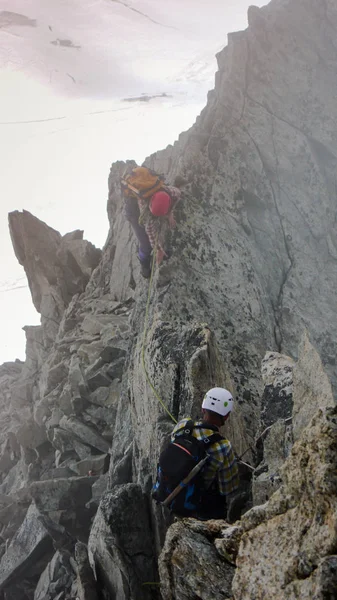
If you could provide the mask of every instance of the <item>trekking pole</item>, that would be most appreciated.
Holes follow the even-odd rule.
[[[182,490],[198,473],[206,463],[209,457],[207,456],[199,462],[190,472],[178,485],[172,492],[161,504],[167,507],[171,502]]]

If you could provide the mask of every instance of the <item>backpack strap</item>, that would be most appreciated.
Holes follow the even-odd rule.
[[[214,433],[214,434],[200,441],[204,444],[205,450],[206,450],[213,444],[222,440],[223,438],[220,433]]]
[[[175,432],[175,437],[182,432],[188,435],[192,435],[193,429],[200,429],[205,428],[210,429],[215,432],[215,433],[207,437],[202,440],[197,440],[204,445],[206,451],[211,445],[224,439],[219,432],[217,427],[212,425],[204,424],[196,425],[194,421],[190,418],[185,425]]]
[[[209,429],[217,433],[219,433],[219,430],[217,426],[205,422],[201,422],[203,423],[197,424],[195,426],[196,429],[200,429],[204,428],[205,429]]]
[[[186,424],[176,431],[174,435],[176,437],[178,433],[184,432],[187,435],[192,435],[193,430],[195,426],[194,422],[191,418],[190,420],[188,420]]]
[[[195,426],[195,424],[193,420],[191,418],[186,424],[184,428],[185,433],[188,435],[188,434],[192,434],[193,430]]]
[[[175,432],[175,437],[179,433],[183,432],[187,435],[191,435],[194,429],[209,429],[215,432],[214,434],[205,439],[209,440],[213,440],[210,442],[213,443],[223,438],[219,432],[217,427],[213,425],[204,423],[199,424],[195,424],[195,422],[191,419],[186,422],[187,423]],[[208,441],[205,443],[208,444]]]

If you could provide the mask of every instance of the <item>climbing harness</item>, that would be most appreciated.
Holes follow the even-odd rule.
[[[145,358],[145,349],[147,333],[148,325],[148,318],[150,301],[154,274],[156,261],[157,247],[157,239],[153,252],[152,264],[151,273],[149,284],[145,316],[144,327],[144,331],[141,354],[142,358],[142,364],[146,379],[155,396],[165,411],[171,419],[176,425],[177,421],[171,413],[165,404],[156,390],[152,382],[146,367]]]

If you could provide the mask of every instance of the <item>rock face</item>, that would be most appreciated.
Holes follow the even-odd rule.
[[[101,251],[97,249],[90,243],[83,240],[83,231],[76,231],[63,236],[42,222],[27,211],[16,211],[9,214],[9,227],[15,253],[19,262],[25,269],[35,308],[41,315],[44,333],[49,335],[49,339],[52,343],[58,331],[62,315],[74,294],[83,291],[88,282],[93,270],[97,265],[101,257]]]
[[[336,408],[327,408],[319,411],[308,425],[299,441],[295,443],[291,455],[282,470],[283,484],[267,504],[246,514],[241,525],[246,533],[242,536],[237,559],[237,569],[234,580],[233,591],[235,599],[240,600],[253,597],[262,598],[268,594],[276,599],[291,598],[332,598],[337,586],[336,526],[337,508],[336,462],[337,442]]]
[[[234,564],[228,560],[226,564],[214,545],[215,540],[221,537],[223,528],[227,525],[222,521],[209,521],[205,524],[190,519],[177,522],[171,526],[167,535],[164,548],[160,558],[159,571],[162,584],[161,589],[163,600],[172,600],[176,599],[187,600],[197,597],[203,600],[225,599],[231,596],[232,582],[235,570]]]
[[[149,584],[153,583],[156,571],[154,563],[153,543],[147,503],[140,486],[133,484],[116,486],[112,492],[108,492],[103,496],[92,527],[88,543],[89,559],[94,572],[102,590],[109,594],[110,598],[124,598],[128,600],[147,600],[153,597]]]
[[[304,326],[308,329],[334,382],[336,377],[333,347],[335,337],[336,317],[334,303],[329,300],[336,290],[336,230],[333,216],[336,212],[335,175],[337,150],[336,129],[336,112],[334,108],[336,48],[335,44],[336,6],[333,0],[274,0],[268,6],[254,10],[250,26],[246,31],[229,35],[228,46],[218,54],[218,70],[214,91],[210,92],[207,105],[192,130],[183,135],[174,146],[154,155],[148,162],[154,168],[174,175],[183,171],[190,184],[184,201],[189,215],[188,224],[181,233],[180,258],[175,270],[176,281],[184,282],[184,293],[190,300],[190,312],[196,315],[205,310],[203,297],[207,297],[207,315],[212,314],[212,323],[217,331],[226,331],[221,348],[227,348],[232,365],[239,360],[246,370],[254,370],[254,359],[263,347],[296,356],[298,343]],[[207,273],[199,271],[200,260],[213,266]],[[243,384],[235,386],[241,397]],[[326,67],[318,69],[322,56]],[[245,360],[240,353],[248,352]]]
[[[2,590],[12,582],[16,583],[23,579],[34,570],[35,564],[42,560],[46,566],[52,553],[52,543],[47,531],[42,524],[38,521],[39,512],[33,503],[29,508],[25,520],[13,538],[1,561],[0,567],[0,590]]]
[[[299,358],[298,362],[294,370],[294,395],[295,401],[293,411],[293,431],[294,439],[298,439],[303,429],[309,422],[312,416],[318,409],[334,405],[333,392],[331,388],[331,384],[321,364],[320,358],[315,350],[310,343],[307,336],[304,336],[300,347]]]
[[[249,29],[229,36],[228,47],[219,53],[215,87],[195,125],[173,146],[148,158],[146,163],[172,182],[178,174],[185,180],[178,227],[172,238],[173,256],[156,269],[151,285],[140,277],[135,238],[124,216],[119,182],[126,163],[112,164],[109,180],[108,214],[110,227],[103,253],[84,240],[81,231],[63,236],[26,212],[10,214],[10,229],[16,255],[26,271],[35,306],[41,312],[41,327],[26,327],[27,355],[25,363],[5,363],[0,370],[0,600],[33,600],[34,595],[61,600],[68,594],[88,600],[103,592],[107,598],[154,599],[160,595],[155,560],[162,546],[168,523],[165,515],[148,501],[158,455],[176,419],[200,416],[200,401],[206,389],[215,385],[229,387],[237,400],[235,410],[223,433],[231,440],[236,451],[256,468],[252,486],[254,503],[267,502],[234,525],[175,524],[168,535],[160,568],[163,596],[168,598],[251,597],[324,598],[334,581],[336,539],[326,524],[335,522],[336,502],[332,459],[336,450],[334,433],[337,255],[335,170],[337,161],[336,121],[337,7],[332,0],[273,0],[268,7],[249,9]],[[98,580],[90,578],[86,548],[75,543],[89,544],[89,560]],[[207,585],[207,561],[214,561],[212,584]],[[37,510],[37,527],[29,526],[28,515]],[[32,571],[27,571],[36,550],[39,556]],[[39,555],[45,541],[49,550]]]

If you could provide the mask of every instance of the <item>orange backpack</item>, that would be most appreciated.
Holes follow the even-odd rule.
[[[122,189],[123,193],[126,197],[133,196],[138,199],[149,200],[153,194],[163,188],[165,182],[164,177],[157,174],[146,167],[138,167],[138,166],[127,172],[125,172],[121,180]]]

